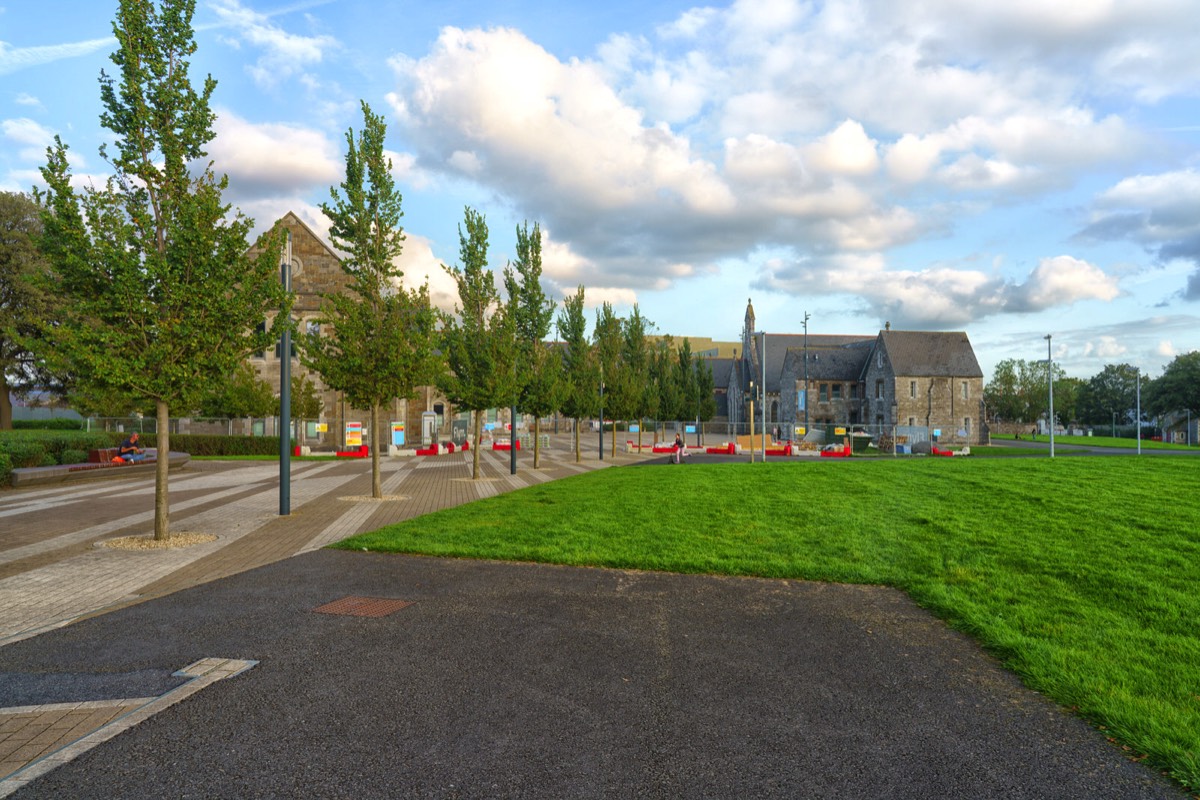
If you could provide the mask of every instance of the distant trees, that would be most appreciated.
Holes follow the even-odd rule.
[[[1193,417],[1200,416],[1200,351],[1194,351],[1189,353],[1177,356],[1166,367],[1163,374],[1152,381],[1146,389],[1147,401],[1147,408],[1153,413],[1161,415],[1176,411],[1190,411]]]
[[[1131,424],[1135,416],[1138,369],[1128,364],[1111,364],[1105,366],[1102,371],[1086,381],[1080,390],[1079,403],[1079,418],[1081,422],[1092,425]]]

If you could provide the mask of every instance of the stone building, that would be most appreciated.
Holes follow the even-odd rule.
[[[291,233],[291,280],[295,298],[292,314],[297,323],[297,330],[302,332],[318,330],[322,294],[347,291],[351,281],[341,267],[338,255],[296,215],[290,212],[274,224]],[[321,420],[305,420],[299,434],[301,443],[328,447],[345,445],[346,422],[362,423],[364,445],[368,440],[369,411],[350,407],[339,392],[326,387],[318,374],[308,372],[297,356],[293,347],[291,375],[307,375],[316,386],[323,408]],[[438,439],[449,439],[453,408],[434,387],[421,387],[415,399],[396,399],[381,410],[381,441],[388,442],[392,422],[405,422],[406,443],[419,442],[422,432],[422,416],[427,412],[435,412]],[[277,342],[274,349],[253,354],[249,360],[260,376],[278,391],[281,369],[280,346]],[[328,428],[325,432],[318,431],[321,422]],[[268,325],[273,317],[263,322]]]
[[[967,443],[987,441],[982,421],[983,375],[965,332],[892,331],[889,325],[875,335],[763,334],[757,331],[752,303],[748,303],[742,335],[742,354],[730,368],[726,392],[730,423],[746,425],[751,391],[761,400],[765,376],[766,423],[769,429],[779,428],[781,438],[794,438],[806,424],[810,430],[826,426],[862,426],[883,433],[898,427],[938,431],[940,440]],[[755,407],[755,422],[761,425],[762,409]]]

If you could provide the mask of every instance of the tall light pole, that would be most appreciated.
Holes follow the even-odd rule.
[[[1142,427],[1141,422],[1140,382],[1140,368],[1136,368],[1136,412],[1137,450],[1139,456],[1141,453],[1141,431]]]
[[[280,350],[280,468],[279,515],[284,516],[290,515],[290,460],[291,456],[290,417],[290,372],[291,350],[290,322],[283,327]],[[291,271],[292,249],[291,231],[288,231],[284,259],[281,265],[281,279],[285,293],[291,291]]]
[[[804,336],[804,419],[805,439],[808,434],[808,406],[807,397],[809,385],[808,380],[808,345],[807,347],[808,322],[810,318],[810,314],[806,311],[803,318]]]
[[[604,385],[603,374],[603,366],[601,363],[600,368],[600,383],[599,387],[600,409],[599,432],[599,460],[603,460],[604,443],[603,438],[604,417],[603,408]]]
[[[767,403],[766,364],[765,341],[766,335],[765,331],[756,331],[751,334],[761,336],[761,348],[760,357],[762,397],[760,414],[762,425],[761,437],[763,462],[766,463],[766,409]]]
[[[1055,454],[1054,447],[1054,429],[1055,425],[1054,418],[1053,393],[1053,371],[1052,364],[1051,335],[1049,333],[1044,337],[1047,342],[1048,352],[1047,365],[1047,369],[1049,393],[1049,405],[1050,457],[1053,458]]]

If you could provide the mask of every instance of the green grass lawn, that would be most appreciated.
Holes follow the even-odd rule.
[[[1138,444],[1136,439],[1104,436],[1070,436],[1055,434],[1055,446],[1060,444],[1099,447],[1106,447],[1135,450]],[[1141,443],[1142,449],[1191,451],[1197,451],[1197,445],[1191,445],[1152,441],[1144,438]],[[1026,441],[1030,440],[1049,445],[1049,436],[1043,433],[1032,439],[1028,434],[1022,434],[1021,439]],[[992,435],[991,439],[995,441],[1012,441],[1016,437],[1012,435]]]
[[[343,548],[577,565],[891,585],[978,640],[1031,686],[1077,712],[1192,790],[1200,790],[1200,459],[1163,457],[1115,459],[867,459],[831,462],[695,465],[680,470],[649,466],[602,470],[469,504],[346,540]]]

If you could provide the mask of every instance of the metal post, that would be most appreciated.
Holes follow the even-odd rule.
[[[761,364],[762,378],[762,408],[761,412],[762,420],[762,449],[763,463],[766,463],[766,422],[767,400],[766,371],[766,362],[765,341],[766,335],[765,330],[761,332],[762,342]]]
[[[517,475],[517,408],[515,404],[511,408],[510,416],[511,422],[510,453],[510,475]]]
[[[600,383],[599,392],[600,396],[599,433],[599,460],[603,460],[604,441],[603,440],[604,417],[603,406],[604,387],[603,372],[603,366],[601,363],[600,368]]]
[[[1055,457],[1054,440],[1054,429],[1055,425],[1054,418],[1053,393],[1053,376],[1051,346],[1051,335],[1049,333],[1044,337],[1047,342],[1048,352],[1047,367],[1049,391],[1049,412],[1050,458]]]
[[[290,370],[291,352],[290,321],[285,321],[281,342],[280,356],[281,360],[280,389],[280,470],[279,515],[284,516],[290,515],[290,466],[291,452],[290,429]],[[292,249],[291,234],[289,230],[287,239],[284,262],[281,266],[281,279],[285,292],[291,292],[291,271]]]
[[[807,344],[808,322],[810,318],[810,314],[806,311],[803,318],[804,334],[804,415],[805,438],[808,434],[808,408],[807,395],[809,386],[808,381],[808,348]]]
[[[1141,415],[1140,392],[1140,367],[1136,369],[1137,380],[1137,392],[1136,396],[1137,400],[1136,416],[1137,442],[1137,454],[1141,455]]]

